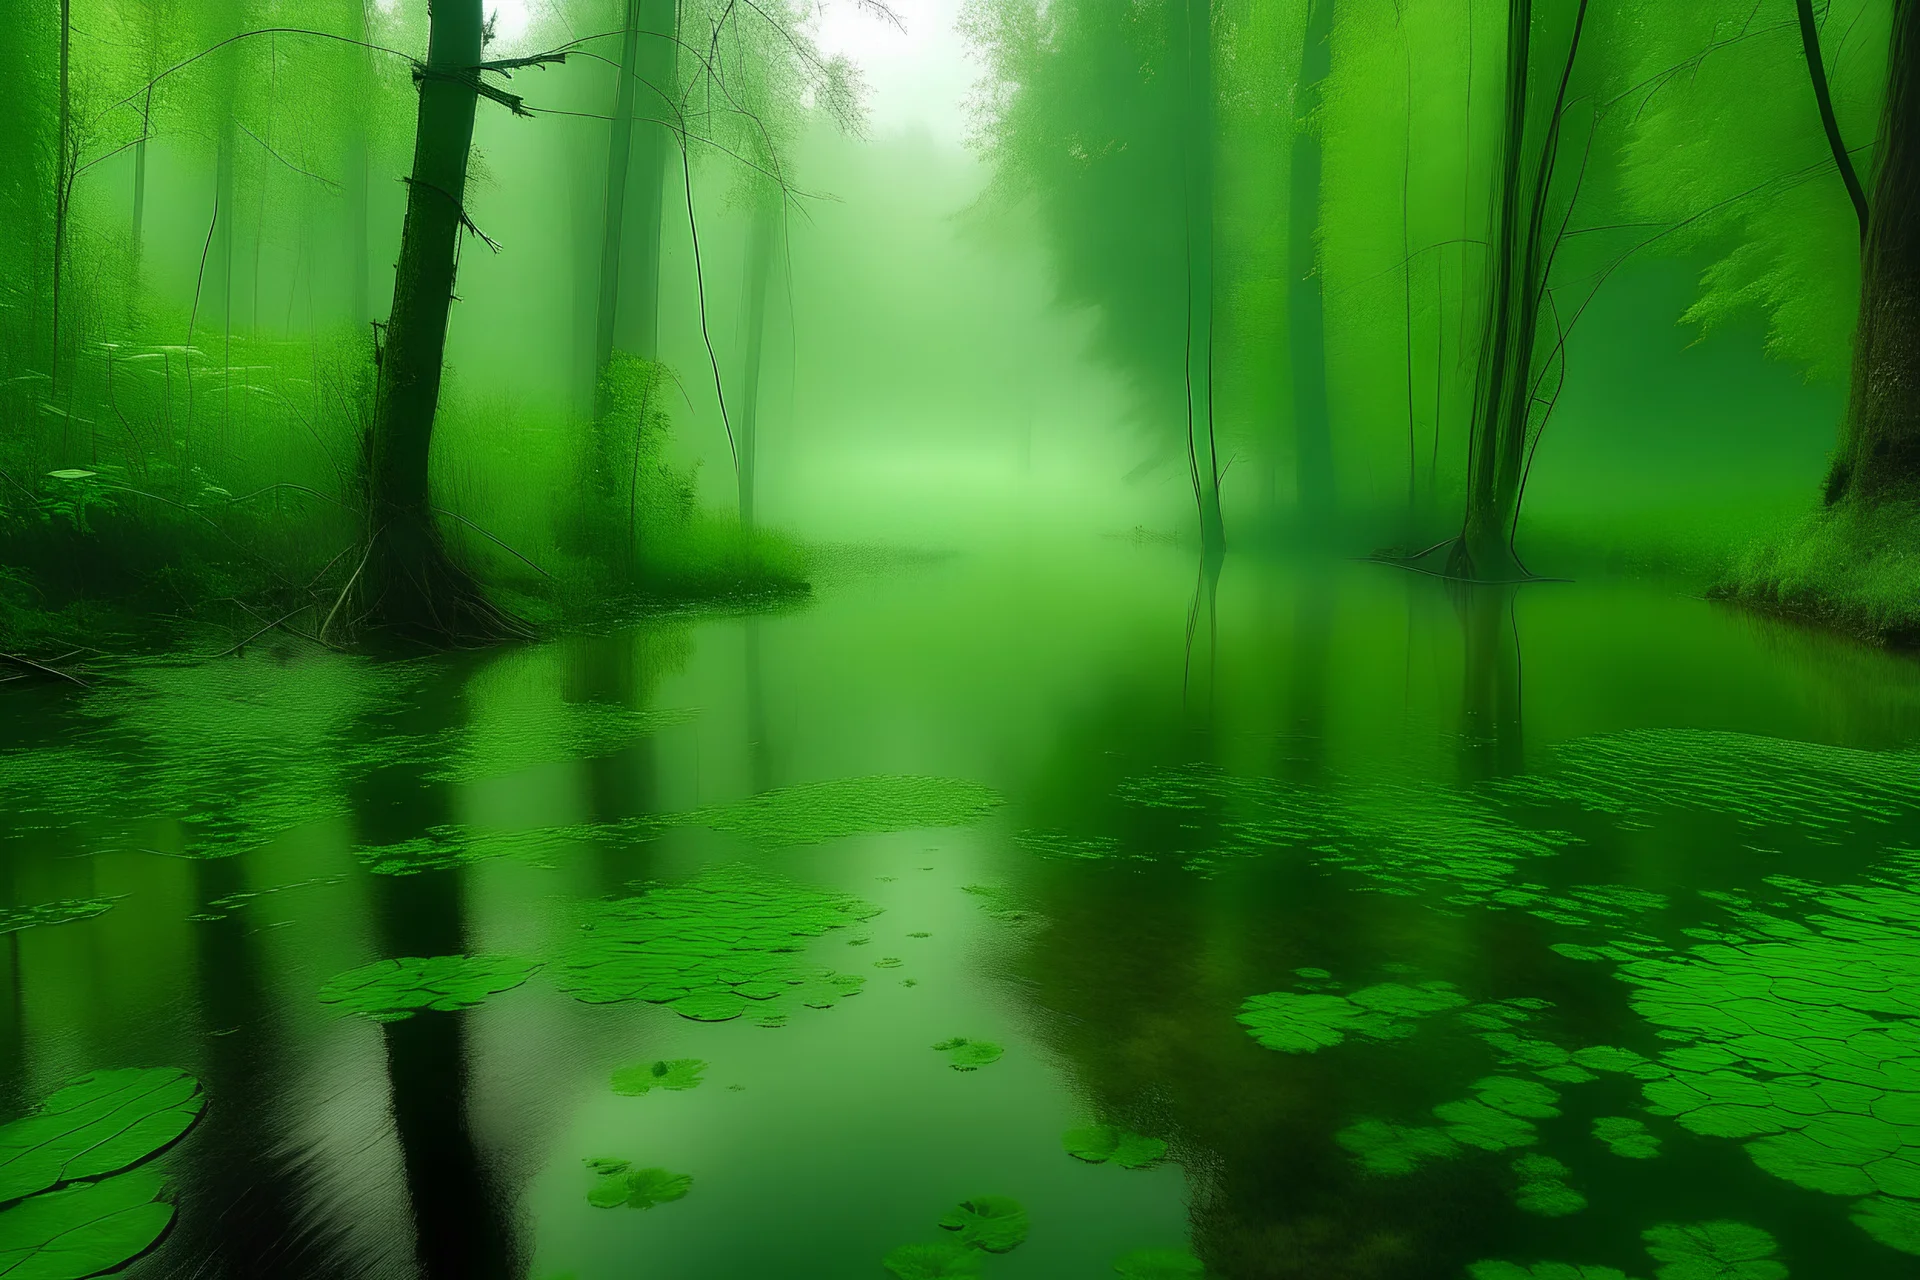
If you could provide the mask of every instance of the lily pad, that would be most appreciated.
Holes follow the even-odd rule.
[[[992,1253],[1007,1253],[1025,1241],[1029,1228],[1028,1214],[1019,1202],[1004,1196],[980,1196],[964,1201],[943,1215],[938,1225],[944,1229],[958,1232],[960,1244]]]
[[[1911,1254],[1920,1255],[1920,1203],[1884,1196],[1877,1196],[1855,1204],[1852,1216],[1853,1221],[1875,1239],[1891,1248]]]
[[[1632,1159],[1644,1159],[1655,1158],[1660,1154],[1661,1140],[1649,1130],[1643,1122],[1629,1117],[1600,1117],[1593,1122],[1593,1136],[1606,1145],[1614,1155]]]
[[[1566,1216],[1584,1210],[1588,1203],[1585,1197],[1570,1187],[1566,1180],[1571,1170],[1560,1161],[1540,1154],[1529,1154],[1514,1161],[1513,1168],[1521,1180],[1515,1196],[1516,1205],[1525,1212],[1546,1217]]]
[[[1456,1158],[1460,1153],[1460,1144],[1443,1129],[1431,1127],[1408,1127],[1377,1119],[1366,1119],[1341,1131],[1335,1136],[1340,1145],[1356,1157],[1366,1172],[1384,1176],[1405,1176],[1425,1163]]]
[[[613,1073],[611,1083],[614,1092],[623,1096],[641,1096],[656,1088],[672,1091],[690,1090],[700,1085],[707,1063],[696,1059],[676,1059],[637,1064],[619,1069]]]
[[[204,1110],[205,1098],[196,1079],[175,1068],[105,1070],[79,1076],[48,1097],[35,1113],[0,1128],[0,1204],[69,1182],[100,1177],[132,1167],[181,1137]]]
[[[1649,1255],[1662,1264],[1656,1270],[1656,1280],[1785,1280],[1789,1269],[1775,1257],[1778,1247],[1769,1233],[1747,1224],[1721,1220],[1689,1225],[1661,1225],[1642,1232]]]
[[[1389,981],[1342,996],[1324,992],[1274,992],[1248,997],[1236,1018],[1263,1047],[1290,1053],[1310,1053],[1340,1044],[1349,1036],[1378,1040],[1399,1039],[1411,1034],[1418,1018],[1468,1004],[1449,983],[1429,982],[1413,986]]]
[[[0,936],[38,925],[51,925],[92,918],[103,914],[112,908],[116,898],[100,899],[69,899],[50,902],[29,907],[0,908]]]
[[[1145,1136],[1108,1125],[1095,1125],[1068,1131],[1063,1137],[1063,1144],[1068,1154],[1085,1162],[1097,1164],[1110,1160],[1121,1167],[1138,1170],[1152,1167],[1165,1157],[1168,1145],[1162,1140]]]
[[[701,1021],[726,1021],[751,1011],[762,1025],[777,1025],[791,1003],[826,1009],[858,991],[866,979],[804,964],[799,955],[810,939],[863,922],[880,909],[850,895],[818,891],[743,867],[722,867],[708,871],[682,885],[655,887],[640,895],[595,906],[561,960],[556,982],[562,990],[590,1004],[640,1000],[666,1005],[678,1014]]]
[[[1113,1270],[1126,1280],[1195,1280],[1205,1275],[1205,1267],[1199,1258],[1184,1250],[1145,1249],[1132,1251],[1115,1260]]]
[[[457,1011],[477,1006],[489,996],[521,986],[538,967],[538,963],[510,957],[449,955],[423,958],[411,957],[383,960],[342,973],[327,981],[320,994],[321,1002],[339,1006],[342,1013],[359,1014],[377,1022],[401,1021],[423,1011]]]
[[[173,1206],[159,1199],[163,1185],[157,1172],[136,1170],[94,1182],[83,1183],[33,1196],[0,1211],[0,1276],[31,1280],[80,1280],[122,1267],[152,1247],[166,1231],[174,1216]]]
[[[1459,1143],[1492,1152],[1531,1145],[1539,1139],[1533,1123],[1479,1101],[1463,1100],[1435,1106],[1433,1113],[1446,1124],[1446,1133]]]
[[[889,1252],[883,1260],[883,1266],[900,1280],[950,1280],[957,1277],[972,1277],[981,1274],[982,1253],[954,1240],[936,1242],[904,1245]]]
[[[662,1168],[626,1168],[604,1173],[588,1194],[590,1204],[602,1208],[627,1207],[645,1209],[684,1198],[690,1191],[692,1180],[690,1175],[674,1173]]]
[[[950,1065],[955,1071],[971,1071],[998,1061],[1003,1055],[1003,1047],[993,1042],[954,1037],[931,1046],[937,1051],[948,1053]]]
[[[1555,1118],[1561,1114],[1556,1105],[1560,1097],[1554,1090],[1536,1082],[1510,1077],[1485,1077],[1472,1086],[1480,1101],[1514,1116],[1526,1119],[1542,1119]]]
[[[1601,1266],[1587,1266],[1543,1261],[1531,1267],[1504,1261],[1484,1261],[1470,1265],[1468,1269],[1469,1280],[1629,1280],[1625,1273],[1613,1268]]]
[[[948,778],[877,776],[831,780],[767,791],[729,804],[705,807],[687,816],[691,820],[767,848],[812,844],[855,834],[967,825],[979,821],[1002,802],[999,793],[980,784]]]

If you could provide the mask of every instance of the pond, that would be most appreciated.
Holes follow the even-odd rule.
[[[505,650],[383,663],[266,644],[237,657],[120,663],[87,691],[12,686],[0,744],[0,1119],[0,1276],[248,1277],[1002,1277],[1603,1278],[1912,1277],[1920,1242],[1920,665],[1642,583],[1546,584],[1466,595],[1380,565],[1231,561],[1213,583],[1176,547],[1116,539],[1025,555],[841,556],[806,605],[746,616],[691,615]]]

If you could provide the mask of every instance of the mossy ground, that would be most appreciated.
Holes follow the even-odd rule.
[[[1714,596],[1843,631],[1874,642],[1902,648],[1920,647],[1920,503],[1907,499],[1870,505],[1848,502],[1814,513],[1780,536],[1755,542],[1709,593]]]

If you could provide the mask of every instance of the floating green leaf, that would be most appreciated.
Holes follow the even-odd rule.
[[[1600,1117],[1593,1122],[1593,1137],[1606,1144],[1614,1155],[1632,1159],[1644,1159],[1655,1158],[1660,1154],[1661,1140],[1649,1131],[1644,1122],[1628,1117]]]
[[[1920,1255],[1920,1203],[1884,1196],[1878,1196],[1856,1203],[1852,1216],[1853,1221],[1877,1241],[1899,1251]]]
[[[38,925],[52,925],[92,918],[103,914],[112,908],[116,898],[100,899],[65,899],[28,907],[0,908],[0,936]]]
[[[1019,1202],[1005,1196],[980,1196],[964,1201],[943,1215],[938,1225],[944,1229],[957,1232],[959,1243],[993,1253],[1007,1253],[1025,1241],[1030,1227],[1027,1212]]]
[[[936,1050],[949,1054],[949,1065],[956,1071],[971,1071],[999,1060],[1003,1053],[1003,1047],[993,1042],[972,1040],[960,1037],[954,1037],[931,1046]]]
[[[1449,983],[1434,981],[1411,986],[1396,982],[1380,983],[1343,996],[1322,992],[1276,992],[1248,997],[1236,1018],[1259,1044],[1281,1052],[1308,1053],[1339,1044],[1349,1036],[1378,1040],[1398,1039],[1411,1034],[1418,1018],[1468,1004]]]
[[[1460,1144],[1443,1129],[1431,1127],[1408,1127],[1377,1119],[1366,1119],[1341,1131],[1335,1136],[1340,1145],[1356,1157],[1367,1172],[1385,1176],[1403,1176],[1413,1172],[1424,1163],[1455,1158],[1460,1154]]]
[[[690,1175],[674,1173],[662,1168],[613,1168],[602,1175],[588,1194],[588,1201],[596,1207],[605,1208],[627,1207],[645,1209],[684,1198],[690,1191],[692,1180]],[[625,1162],[602,1162],[615,1167]]]
[[[1557,1117],[1561,1114],[1557,1107],[1559,1095],[1553,1090],[1536,1082],[1509,1077],[1486,1077],[1471,1086],[1481,1101],[1513,1116],[1529,1119],[1544,1119]]]
[[[410,957],[382,960],[335,976],[326,983],[319,996],[321,1002],[339,1006],[342,1012],[359,1014],[377,1022],[400,1021],[422,1011],[456,1011],[476,1006],[491,995],[520,986],[540,965],[512,957],[452,955],[422,958]]]
[[[35,1113],[0,1128],[0,1204],[72,1181],[97,1178],[132,1167],[179,1138],[200,1116],[206,1101],[196,1078],[173,1068],[127,1069],[94,1072],[78,1077],[48,1097]]]
[[[1152,1167],[1165,1157],[1167,1145],[1163,1140],[1148,1137],[1109,1125],[1095,1125],[1068,1131],[1063,1137],[1063,1144],[1068,1154],[1089,1163],[1103,1163],[1109,1160],[1124,1168],[1137,1170]]]
[[[0,1276],[15,1280],[80,1280],[119,1268],[153,1247],[173,1221],[173,1207],[159,1199],[163,1184],[157,1172],[136,1170],[95,1182],[82,1183],[33,1196],[0,1211]]]
[[[1458,1142],[1485,1150],[1498,1151],[1532,1145],[1538,1137],[1535,1127],[1528,1121],[1477,1100],[1464,1100],[1435,1106],[1433,1114],[1445,1123],[1447,1134]]]
[[[1183,1250],[1144,1249],[1132,1251],[1115,1260],[1113,1270],[1126,1280],[1194,1280],[1205,1275],[1204,1263],[1192,1254]]]
[[[690,1090],[700,1085],[707,1063],[696,1059],[676,1059],[637,1064],[619,1069],[613,1073],[611,1083],[614,1092],[623,1096],[641,1096],[656,1088],[672,1091]]]
[[[948,1240],[930,1243],[911,1244],[898,1247],[886,1255],[882,1265],[900,1280],[950,1280],[957,1277],[971,1277],[980,1275],[982,1253],[956,1241]]]
[[[1769,1233],[1747,1224],[1729,1221],[1715,1221],[1689,1225],[1661,1225],[1642,1232],[1649,1255],[1662,1264],[1656,1270],[1656,1280],[1783,1280],[1789,1274],[1787,1267],[1776,1259],[1777,1245]]]
[[[728,804],[704,807],[687,818],[767,848],[812,844],[853,834],[968,825],[978,821],[1002,802],[998,792],[979,784],[947,778],[880,776],[840,779],[775,789]]]

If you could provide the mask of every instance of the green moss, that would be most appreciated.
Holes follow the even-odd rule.
[[[1902,500],[1870,504],[1848,501],[1813,513],[1781,537],[1753,544],[1712,594],[1806,620],[1878,641],[1909,645],[1920,642],[1920,506]]]

